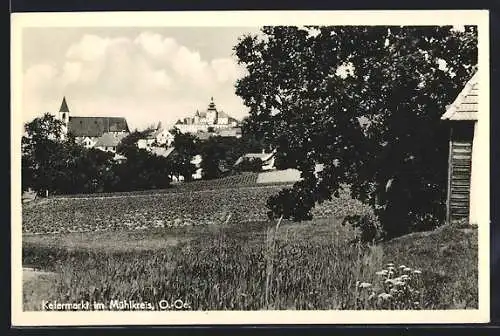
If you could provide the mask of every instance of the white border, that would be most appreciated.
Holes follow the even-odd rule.
[[[12,185],[11,198],[12,210],[11,241],[12,245],[11,264],[12,301],[11,312],[13,326],[114,325],[144,325],[148,324],[165,325],[230,324],[300,324],[333,323],[354,324],[421,323],[476,323],[489,321],[489,143],[489,13],[485,10],[436,11],[432,10],[413,11],[260,11],[206,12],[164,12],[24,13],[11,15],[11,100],[12,104],[11,119],[11,173]],[[246,27],[268,25],[459,25],[470,24],[479,26],[479,66],[481,85],[480,108],[480,123],[482,138],[478,139],[481,150],[481,166],[484,172],[478,186],[484,193],[484,201],[479,203],[482,208],[478,210],[479,216],[479,310],[417,311],[266,311],[154,312],[22,312],[21,217],[21,189],[14,186],[20,186],[20,146],[22,118],[22,58],[22,28],[27,27],[145,27],[182,26],[186,27],[227,26]]]

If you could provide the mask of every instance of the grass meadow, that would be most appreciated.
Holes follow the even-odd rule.
[[[178,298],[189,305],[186,309],[202,310],[347,309],[476,309],[478,305],[477,260],[477,230],[446,226],[433,231],[412,234],[372,246],[364,246],[351,242],[357,233],[350,227],[341,225],[341,218],[333,216],[300,223],[273,223],[266,221],[243,222],[238,219],[212,225],[158,228],[137,231],[93,232],[35,235],[24,235],[23,240],[23,265],[54,273],[33,278],[24,282],[23,295],[24,310],[41,310],[41,300],[57,300],[65,302],[76,302],[83,300],[109,303],[113,299],[155,303],[162,299],[174,303]]]

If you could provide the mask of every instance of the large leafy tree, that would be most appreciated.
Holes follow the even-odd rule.
[[[23,190],[30,188],[38,192],[50,192],[55,191],[58,178],[62,174],[60,170],[60,166],[64,161],[64,144],[62,140],[62,122],[57,119],[49,113],[37,118],[24,125],[24,134],[21,141],[22,163],[22,182]]]
[[[264,148],[262,142],[258,140],[252,132],[245,128],[241,138],[229,137],[213,136],[199,145],[202,158],[201,166],[203,170],[203,176],[206,180],[220,177],[231,170],[236,162],[243,154],[251,152],[259,152]],[[241,167],[241,165],[234,171],[256,171],[257,167],[261,167],[263,163],[254,163],[249,165],[247,161]]]
[[[138,147],[138,141],[145,138],[152,129],[147,129],[143,131],[135,131],[123,138],[117,148],[118,153],[123,155],[127,158],[124,163],[114,165],[114,170],[118,181],[115,185],[115,189],[120,191],[139,190],[162,188],[167,188],[170,184],[170,177],[172,168],[167,158],[155,155],[144,149]]]
[[[24,190],[31,188],[38,192],[61,193],[67,194],[74,193],[102,191],[110,188],[114,177],[112,169],[113,162],[111,154],[94,149],[86,149],[75,141],[75,137],[70,134],[62,138],[62,122],[48,113],[25,124],[25,133],[22,139],[22,184]]]
[[[466,27],[465,31],[456,31],[449,27],[360,26],[296,27],[263,27],[260,35],[242,37],[234,49],[240,63],[245,66],[249,73],[236,83],[236,92],[250,109],[249,123],[254,131],[269,145],[277,149],[288,166],[301,169],[303,180],[269,200],[269,205],[273,214],[301,220],[309,217],[313,205],[334,196],[344,182],[349,185],[353,197],[373,206],[388,236],[400,235],[410,230],[427,228],[443,221],[447,171],[447,127],[439,118],[471,75],[477,62],[477,27]],[[318,163],[325,164],[322,172],[314,175],[314,166]]]
[[[59,189],[64,193],[68,194],[75,193],[90,193],[108,191],[112,191],[117,179],[113,169],[115,164],[112,153],[93,148],[87,149],[76,142],[73,136],[69,135],[65,142],[64,151],[65,155],[64,166],[60,168],[65,174]]]
[[[195,155],[199,154],[199,142],[197,137],[189,133],[182,133],[177,128],[171,129],[171,134],[175,136],[172,145],[175,149],[175,150],[169,157],[173,175],[178,177],[183,176],[185,181],[189,181],[192,180],[192,176],[196,171],[196,166],[191,161]]]
[[[200,151],[202,158],[201,165],[203,179],[212,179],[222,177],[224,172],[223,170],[238,158],[238,146],[233,145],[236,143],[235,139],[219,137],[220,136],[213,136],[200,144]]]

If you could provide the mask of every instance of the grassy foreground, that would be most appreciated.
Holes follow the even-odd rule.
[[[445,226],[432,232],[416,233],[375,246],[367,247],[349,243],[355,233],[352,228],[342,226],[337,218],[329,218],[300,223],[283,223],[275,233],[274,224],[262,221],[188,227],[164,228],[142,231],[75,233],[59,235],[23,236],[23,264],[55,272],[54,276],[30,280],[24,283],[24,310],[41,310],[41,300],[55,300],[70,302],[84,300],[108,303],[113,299],[152,303],[153,310],[161,299],[171,303],[178,299],[189,305],[182,308],[200,310],[321,309],[378,309],[382,308],[423,309],[476,309],[478,305],[477,260],[477,231]],[[399,291],[390,292],[386,286],[389,280],[380,272],[391,262],[397,270],[401,264],[410,269],[411,283]],[[380,301],[382,295],[403,297],[399,304],[391,303],[391,299]],[[385,289],[394,295],[378,294]]]

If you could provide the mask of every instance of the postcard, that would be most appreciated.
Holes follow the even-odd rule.
[[[127,325],[479,323],[489,321],[489,35],[488,10],[441,11],[291,11],[12,13],[11,73],[12,269],[12,322],[13,326]]]

